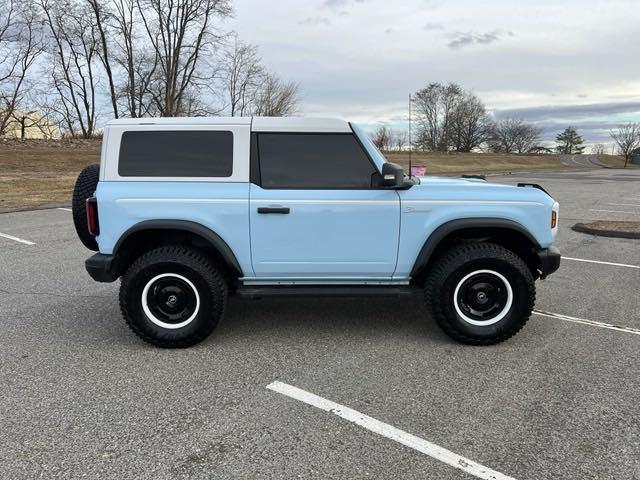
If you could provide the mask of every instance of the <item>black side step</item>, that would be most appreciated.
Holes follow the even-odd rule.
[[[303,286],[244,286],[239,288],[236,293],[238,296],[252,298],[275,297],[350,297],[373,296],[389,296],[394,297],[415,294],[421,290],[411,286],[393,286],[388,285],[380,286],[373,286],[369,285],[361,286]]]

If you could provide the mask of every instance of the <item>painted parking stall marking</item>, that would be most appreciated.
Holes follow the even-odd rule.
[[[0,232],[0,237],[6,238],[13,241],[28,245],[35,245],[35,243],[28,240],[27,240],[17,237],[7,234]]]
[[[610,324],[566,315],[543,311],[536,311],[538,310],[532,312],[536,315],[574,323],[581,324],[607,329],[628,333],[636,335],[640,335],[640,329]]]
[[[56,209],[63,211],[72,212],[72,209],[71,208],[59,207]]]
[[[580,262],[597,264],[613,266],[619,267],[636,269],[640,269],[640,265],[635,265],[618,263],[602,261],[585,259],[576,258],[568,257],[563,256],[562,258],[563,262],[564,260]]]
[[[637,214],[637,212],[623,211],[617,210],[597,209],[589,209],[590,211],[599,212],[613,213],[632,214]]]
[[[435,444],[357,411],[286,383],[276,381],[265,387],[268,389],[335,415],[370,431],[406,446],[478,478],[489,480],[515,480],[514,478],[503,474],[457,454]]]

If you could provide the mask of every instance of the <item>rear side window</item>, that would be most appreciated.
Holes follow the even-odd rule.
[[[258,141],[261,182],[262,188],[339,189],[355,189],[370,188],[375,168],[356,139],[352,134],[315,134],[259,133]]]
[[[118,169],[119,176],[172,177],[228,177],[232,175],[233,159],[233,134],[229,131],[131,131],[123,133],[121,138]]]

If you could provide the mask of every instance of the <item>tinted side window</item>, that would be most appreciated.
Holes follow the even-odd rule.
[[[263,188],[292,188],[329,189],[370,188],[375,169],[355,137],[350,134],[297,134],[261,133],[258,137],[261,183]]]
[[[123,134],[121,139],[118,170],[120,176],[179,177],[228,177],[232,175],[233,157],[233,134],[229,131],[130,131]]]

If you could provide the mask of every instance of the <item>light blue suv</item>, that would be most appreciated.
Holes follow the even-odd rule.
[[[86,260],[86,269],[96,281],[111,282],[121,277],[120,304],[126,322],[143,340],[162,347],[188,347],[206,338],[223,316],[229,295],[394,295],[422,290],[436,322],[452,337],[467,344],[484,345],[497,343],[514,335],[527,322],[535,301],[535,279],[545,277],[559,268],[560,254],[553,244],[557,232],[558,204],[541,187],[531,184],[512,186],[486,183],[482,178],[407,177],[399,165],[387,162],[359,127],[342,120],[290,118],[174,118],[166,119],[123,119],[110,122],[104,131],[101,164],[87,167],[78,178],[73,199],[74,219],[80,240],[98,253]]]

